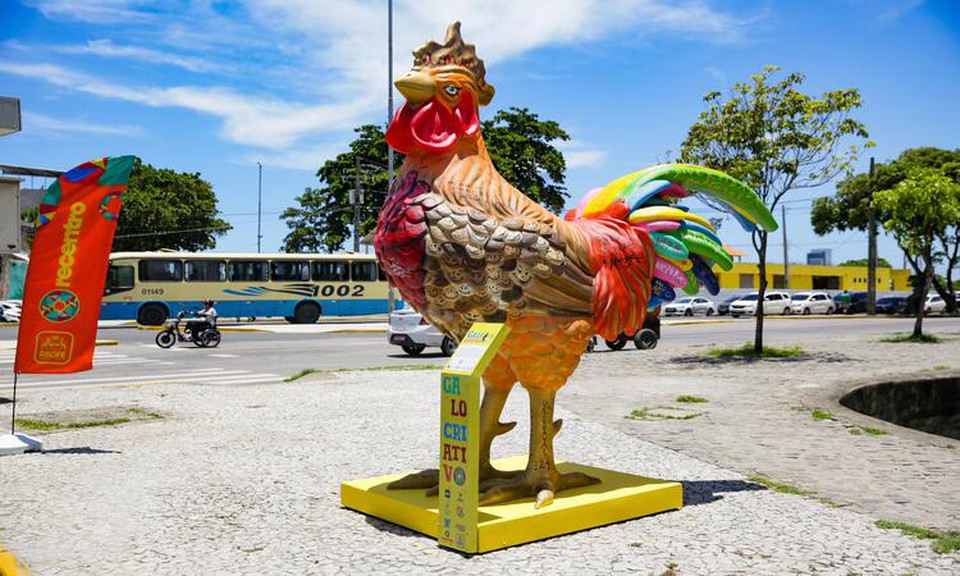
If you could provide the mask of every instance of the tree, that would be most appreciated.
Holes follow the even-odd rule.
[[[836,193],[831,197],[815,199],[811,215],[811,220],[816,234],[823,235],[834,231],[867,230],[870,202],[869,174],[863,173],[846,178],[838,184]],[[873,184],[873,190],[890,190],[916,170],[934,170],[960,184],[960,150],[951,151],[929,147],[904,150],[895,161],[876,165]],[[954,225],[937,235],[933,255],[935,263],[944,263],[946,268],[945,278],[933,275],[933,286],[946,302],[948,312],[956,313],[958,308],[956,300],[950,287],[953,283],[953,271],[960,263],[960,226]],[[916,275],[922,278],[924,274],[922,263],[902,247]],[[881,213],[876,216],[881,222],[890,215]]]
[[[737,82],[725,99],[719,91],[704,95],[707,108],[690,128],[681,148],[681,161],[703,165],[726,172],[751,186],[772,213],[784,196],[791,190],[820,186],[849,171],[862,148],[854,141],[869,138],[865,126],[849,115],[861,106],[860,94],[855,88],[826,92],[817,99],[798,90],[805,78],[801,73],[791,73],[778,83],[772,83],[779,67],[767,66],[749,82]],[[757,229],[751,236],[757,253],[760,280],[759,297],[761,304],[767,287],[766,266],[768,232]],[[763,306],[758,306],[754,347],[756,354],[763,353]]]
[[[138,159],[135,163],[123,199],[123,203],[113,246],[113,251],[150,251],[162,249],[197,251],[215,247],[217,237],[232,229],[231,225],[218,217],[217,200],[211,185],[200,177],[200,173],[181,173],[168,169],[159,169],[143,163]]]
[[[375,228],[377,214],[386,197],[388,177],[386,168],[388,151],[383,130],[377,125],[365,125],[355,129],[357,136],[347,151],[324,163],[317,172],[321,187],[307,188],[296,198],[297,206],[287,208],[281,216],[290,230],[283,243],[283,250],[290,252],[331,252],[342,249],[352,233],[353,213],[350,196],[356,185],[358,156],[360,160],[359,176],[364,193],[360,213],[359,231],[363,236]],[[569,136],[555,121],[543,120],[525,108],[511,108],[499,111],[491,120],[482,121],[482,132],[487,149],[496,168],[508,181],[536,201],[557,213],[563,208],[567,194],[564,187],[566,165],[562,153],[552,144],[558,140],[568,140]],[[400,165],[404,156],[398,155],[396,165]]]
[[[885,213],[884,228],[895,236],[898,243],[906,253],[919,261],[923,272],[917,302],[917,315],[912,338],[922,338],[923,305],[933,281],[935,260],[934,253],[936,239],[950,228],[960,224],[960,185],[939,171],[932,169],[916,169],[891,189],[878,192],[874,200],[878,208]]]
[[[869,263],[868,258],[858,259],[848,260],[843,262],[838,265],[840,266],[846,266],[867,267]],[[891,264],[886,259],[882,258],[877,258],[877,268],[892,268]]]

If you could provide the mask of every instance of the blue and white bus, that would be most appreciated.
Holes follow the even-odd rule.
[[[245,253],[195,253],[162,251],[158,252],[118,252],[111,255],[100,319],[134,319],[144,325],[158,325],[179,311],[198,309],[204,299],[212,299],[220,316],[244,318],[282,317],[293,323],[314,323],[323,315],[340,316],[385,314],[389,311],[387,281],[374,256],[367,254],[270,254]]]

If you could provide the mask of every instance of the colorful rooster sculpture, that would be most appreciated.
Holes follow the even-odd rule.
[[[462,41],[459,23],[452,23],[442,44],[432,41],[414,52],[414,68],[394,83],[406,100],[387,129],[387,143],[407,156],[379,217],[374,246],[384,271],[405,300],[443,332],[459,341],[475,321],[506,322],[511,332],[485,373],[480,427],[481,505],[534,496],[537,509],[550,503],[558,491],[592,484],[597,480],[582,474],[561,474],[554,463],[553,440],[563,421],[553,419],[555,395],[574,371],[593,334],[609,339],[639,330],[648,311],[674,298],[677,287],[692,294],[702,287],[715,294],[719,288],[712,266],[731,267],[732,263],[710,223],[676,203],[693,194],[708,194],[712,203],[726,209],[749,231],[758,226],[772,232],[778,225],[752,189],[720,172],[691,165],[659,165],[626,175],[587,195],[565,218],[558,217],[524,195],[499,175],[484,145],[477,108],[492,101],[495,89],[485,81],[485,69],[473,46]],[[509,393],[518,381],[530,396],[531,431],[527,469],[519,472],[503,472],[490,465],[490,450],[493,440],[516,425],[498,421]],[[429,470],[398,480],[391,488],[436,488],[438,471]]]

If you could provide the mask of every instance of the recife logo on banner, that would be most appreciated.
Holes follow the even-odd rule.
[[[68,373],[91,369],[100,308],[110,252],[124,193],[135,159],[132,155],[94,160],[80,165],[60,176],[47,190],[39,208],[38,228],[33,243],[25,284],[15,367],[15,373]]]

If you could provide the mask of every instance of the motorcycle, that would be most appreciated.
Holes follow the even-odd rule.
[[[215,348],[221,343],[221,333],[215,326],[211,325],[204,320],[189,320],[185,330],[181,330],[180,326],[187,313],[180,311],[176,318],[169,318],[164,322],[162,331],[157,334],[156,343],[161,348],[169,348],[178,342],[191,342],[197,346]],[[208,325],[200,331],[193,330],[190,325],[195,322],[201,322]],[[190,312],[191,315],[197,315],[197,312]]]

